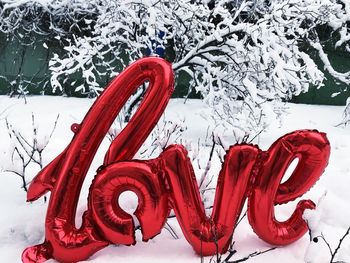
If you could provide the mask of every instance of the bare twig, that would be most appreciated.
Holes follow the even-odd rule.
[[[344,235],[341,237],[335,250],[333,251],[330,244],[327,240],[323,234],[322,232],[321,235],[315,237],[311,240],[315,243],[318,243],[319,238],[321,238],[326,245],[327,245],[329,253],[330,253],[331,257],[329,262],[332,263],[336,263],[340,261],[334,261],[337,254],[342,245],[342,244],[345,239],[350,233],[350,226],[349,226]]]
[[[48,137],[40,143],[38,141],[38,130],[35,123],[35,117],[32,112],[32,140],[27,139],[26,137],[21,134],[21,132],[15,130],[11,124],[9,123],[8,119],[5,119],[7,128],[8,134],[14,145],[12,150],[11,157],[11,163],[15,162],[16,156],[20,162],[20,172],[16,167],[12,168],[4,168],[4,172],[9,172],[17,175],[21,177],[22,183],[22,188],[27,192],[27,187],[28,183],[26,179],[27,169],[31,163],[37,164],[42,170],[43,166],[43,152],[46,148],[49,142],[52,137],[58,123],[59,115],[57,116],[52,129]],[[46,200],[46,198],[43,199]]]
[[[332,252],[332,256],[330,262],[331,263],[335,262],[333,261],[336,255],[341,247],[342,244],[345,238],[349,235],[350,231],[350,225],[347,230],[340,240],[339,241],[339,242],[334,252],[333,254]]]
[[[249,260],[249,259],[266,253],[276,249],[278,247],[273,247],[271,248],[270,248],[266,250],[260,251],[256,251],[243,258],[232,261],[227,261],[222,263],[236,263],[243,262]]]
[[[172,236],[174,239],[179,239],[179,236],[178,235],[171,225],[167,222],[166,223],[164,227]]]
[[[244,213],[238,220],[235,227],[236,228],[246,216],[247,214],[247,209]]]
[[[199,188],[202,189],[203,185],[204,182],[207,177],[208,173],[210,169],[210,166],[214,151],[216,144],[214,137],[214,135],[212,135],[212,145],[209,155],[208,161],[203,174],[201,177],[200,184],[199,183]],[[206,187],[204,189],[208,186],[206,184]]]

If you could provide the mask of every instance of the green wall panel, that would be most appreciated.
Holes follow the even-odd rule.
[[[29,36],[31,38],[26,42],[31,44],[25,45],[15,37],[8,39],[5,34],[0,34],[0,94],[10,94],[12,84],[15,88],[21,80],[25,83],[32,82],[26,86],[27,90],[32,94],[52,94],[50,83],[49,84],[50,74],[48,67],[48,62],[53,52],[63,55],[63,50],[60,46],[52,44],[43,36],[39,35]],[[292,102],[299,103],[316,104],[345,105],[346,100],[350,95],[350,90],[348,86],[343,83],[340,83],[327,73],[325,73],[326,78],[324,87],[317,89],[311,86],[308,92],[292,98]],[[348,53],[337,50],[335,51],[326,51],[336,70],[345,72],[350,70],[350,57]],[[183,97],[187,95],[190,78],[187,74],[180,74],[176,80],[177,85],[174,93],[174,97]],[[70,87],[67,83],[64,93],[69,96],[87,96],[73,91],[75,87]],[[99,80],[101,86],[105,86],[108,81],[105,76]],[[190,93],[190,97],[199,97],[194,90]],[[83,84],[83,79],[75,79],[77,85]],[[316,63],[322,68],[322,62],[316,59]],[[48,44],[48,49],[44,48],[43,43]],[[76,73],[76,76],[71,76],[72,80],[80,75]],[[339,95],[332,97],[333,93],[339,93]],[[309,54],[315,58],[315,54]],[[62,95],[62,93],[57,93],[57,95]]]
[[[327,72],[325,72],[324,86],[318,89],[315,87],[310,87],[308,93],[303,93],[298,96],[293,97],[292,101],[296,103],[316,104],[329,105],[345,105],[347,98],[350,97],[350,89],[349,85],[347,85],[335,79]],[[335,70],[341,72],[345,72],[350,71],[350,54],[339,50],[326,50],[327,55]],[[314,59],[320,68],[322,68],[323,64],[320,60],[316,58],[315,54],[310,54]],[[338,95],[332,97],[336,92]]]

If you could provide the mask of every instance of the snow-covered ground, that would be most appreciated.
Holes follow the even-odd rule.
[[[315,236],[322,233],[334,251],[350,224],[350,127],[334,127],[341,119],[343,107],[287,104],[288,108],[281,127],[276,123],[263,132],[256,141],[264,151],[278,138],[288,132],[299,129],[316,129],[327,133],[331,144],[331,158],[325,173],[317,183],[304,197],[317,201],[321,200],[318,211],[308,213],[308,218],[315,221],[311,226],[315,228]],[[8,135],[5,119],[24,136],[31,136],[31,114],[34,113],[39,139],[50,133],[58,112],[60,115],[57,127],[43,155],[45,165],[61,152],[70,141],[73,134],[70,130],[70,124],[81,121],[93,101],[86,99],[55,97],[29,97],[26,105],[22,99],[10,99],[0,95],[0,166],[4,169],[19,169],[11,166],[7,155],[13,144]],[[24,248],[43,242],[46,205],[42,198],[33,203],[26,203],[26,194],[21,188],[22,182],[20,177],[4,171],[0,176],[0,262],[21,262],[20,257]],[[153,262],[174,262],[189,263],[201,261],[184,238],[175,218],[168,221],[179,235],[179,239],[174,239],[166,229],[155,238],[147,243],[142,243],[139,231],[137,231],[138,243],[133,247],[119,246],[111,246],[96,253],[87,262],[127,262],[132,263]],[[306,234],[302,239],[289,246],[283,247],[249,259],[249,262],[274,262],[295,263],[308,261],[316,263],[329,262],[331,257],[327,245],[320,238],[317,243],[311,242]],[[182,100],[171,100],[166,112],[166,119],[185,118],[186,130],[183,135],[186,139],[195,141],[206,136],[208,121],[202,118],[210,112],[200,100],[189,100],[185,105]],[[268,249],[270,246],[259,239],[253,232],[245,217],[235,231],[234,237],[236,253],[231,260],[241,259],[253,252]],[[77,214],[77,224],[79,224],[82,212],[86,209],[86,199],[89,185],[96,169],[102,162],[103,155],[108,145],[107,139],[95,159],[83,188]],[[344,262],[350,262],[350,237],[346,237],[335,259]],[[276,207],[279,219],[285,219],[293,212],[296,202]],[[38,171],[38,167],[32,164],[27,172],[29,181]],[[211,258],[206,258],[204,262],[209,262]],[[213,166],[221,167],[219,162]],[[129,204],[125,198],[124,203]],[[230,141],[229,136],[226,141]]]

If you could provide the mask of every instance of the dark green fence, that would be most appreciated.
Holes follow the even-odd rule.
[[[48,60],[51,54],[49,50],[44,48],[42,45],[37,45],[29,41],[25,43],[16,38],[9,40],[6,35],[0,33],[0,77],[0,94],[10,94],[16,91],[20,85],[24,86],[21,88],[27,88],[29,92],[34,94],[46,89],[49,82]],[[41,89],[37,89],[37,85],[41,85]],[[41,38],[43,37],[37,36],[35,38]]]
[[[347,98],[350,97],[350,89],[349,85],[347,85],[335,79],[327,72],[325,72],[324,86],[318,89],[311,87],[307,93],[303,93],[293,98],[292,101],[298,103],[312,104],[335,105],[345,105]],[[340,72],[345,72],[350,71],[350,54],[346,52],[339,50],[326,50],[328,57],[334,68],[336,70]],[[317,64],[322,68],[322,63],[314,54],[314,58]]]
[[[24,44],[22,39],[14,38],[8,39],[5,34],[0,34],[0,94],[8,94],[17,95],[19,88],[26,89],[31,94],[52,94],[50,82],[50,73],[48,67],[49,60],[53,53],[63,54],[63,49],[59,45],[49,42],[44,36],[36,35],[32,36]],[[346,100],[350,95],[350,91],[346,85],[337,81],[326,72],[326,78],[324,87],[317,89],[312,86],[308,92],[300,95],[293,98],[292,101],[298,103],[317,104],[340,105],[345,105]],[[338,51],[327,51],[330,59],[334,65],[335,69],[344,72],[350,70],[350,58],[349,53]],[[179,76],[177,80],[177,84],[174,95],[176,97],[182,97],[186,95],[188,91],[189,76]],[[74,92],[74,87],[63,86],[64,90],[56,93],[58,95],[65,94],[69,96],[85,96],[81,94]],[[100,85],[105,86],[109,79],[102,79]],[[84,80],[77,79],[77,85]],[[332,97],[333,93],[339,93],[339,95]],[[42,45],[46,43],[47,49]],[[321,61],[316,62],[322,65]]]

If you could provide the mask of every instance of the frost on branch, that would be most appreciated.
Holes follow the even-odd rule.
[[[88,35],[91,31],[93,27],[97,9],[90,5],[88,1],[79,0],[69,1],[45,0],[33,0],[35,1],[23,0],[19,1],[13,0],[0,0],[0,36],[1,42],[0,46],[3,53],[4,62],[1,72],[5,72],[9,71],[10,74],[0,75],[0,79],[4,85],[2,89],[7,88],[7,93],[11,96],[21,96],[25,97],[30,91],[36,94],[42,94],[51,93],[50,77],[46,70],[50,58],[54,52],[62,54],[60,47],[67,45],[74,36]],[[40,58],[31,58],[42,66],[31,68],[29,76],[26,72],[27,70],[27,58],[36,54],[43,54]],[[66,91],[71,87],[65,85],[64,89],[56,93],[61,94],[72,94]]]
[[[341,123],[339,124],[346,125],[350,123],[350,98],[348,98],[346,102],[346,106],[343,114],[343,119]]]
[[[26,135],[17,129],[6,119],[6,125],[8,134],[11,141],[10,147],[7,150],[2,157],[0,172],[5,172],[12,173],[20,177],[22,181],[22,188],[27,192],[29,182],[28,175],[31,174],[30,170],[35,166],[40,169],[43,169],[44,165],[43,157],[43,153],[51,139],[54,131],[56,128],[59,116],[57,116],[50,134],[43,134],[36,123],[34,114],[32,112],[31,127],[31,135]]]
[[[177,0],[114,1],[100,0],[84,1],[80,0],[62,1],[49,0],[43,1],[20,1],[8,0],[0,2],[1,14],[6,18],[0,27],[2,31],[17,28],[24,23],[24,28],[42,33],[54,32],[64,47],[64,54],[53,54],[49,65],[51,72],[51,84],[55,92],[62,92],[65,86],[73,86],[76,91],[94,96],[101,92],[107,80],[115,76],[128,64],[159,49],[165,50],[165,58],[172,62],[178,82],[189,77],[188,90],[196,90],[213,110],[212,114],[217,124],[234,136],[236,141],[247,141],[261,132],[277,116],[282,114],[280,103],[308,90],[309,85],[320,87],[324,78],[323,69],[339,80],[349,84],[349,73],[336,71],[328,59],[325,49],[325,41],[332,38],[334,48],[350,51],[349,38],[350,0],[275,0],[269,1],[257,0],[227,1],[213,0],[209,1]],[[50,19],[49,32],[41,23],[43,14],[30,22],[21,21],[20,15],[36,14],[34,12],[45,13]],[[314,61],[316,58],[322,61],[324,68],[318,68]],[[83,83],[76,83],[76,77],[83,77]],[[309,55],[316,52],[316,57]]]
[[[188,84],[189,91],[195,89],[213,109],[213,116],[217,123],[235,136],[235,141],[242,141],[261,132],[276,114],[281,115],[280,102],[307,90],[310,84],[321,87],[324,76],[311,57],[304,51],[308,48],[317,50],[320,57],[324,59],[322,43],[317,36],[320,27],[332,27],[333,32],[339,32],[340,39],[335,46],[345,45],[348,41],[348,32],[346,16],[348,12],[348,1],[308,1],[304,0],[284,1],[210,1],[206,4],[200,1],[149,1],[103,2],[100,6],[95,5],[98,11],[95,28],[89,36],[75,37],[65,48],[67,52],[64,57],[54,56],[49,64],[52,72],[51,82],[59,89],[62,82],[66,81],[69,75],[80,72],[85,80],[85,85],[78,87],[84,91],[91,90],[98,93],[101,89],[96,78],[105,74],[112,77],[124,66],[154,50],[153,43],[165,49],[165,57],[172,62],[177,77],[187,75],[192,80]],[[347,80],[346,73],[336,73],[327,63],[325,69],[341,80]],[[94,0],[89,3],[94,6]]]
[[[78,0],[68,0],[64,1],[52,0],[36,0],[32,1],[28,0],[23,0],[19,1],[15,0],[0,0],[0,32],[7,34],[10,36],[25,40],[24,36],[29,36],[29,39],[34,40],[34,33],[47,36],[47,37],[56,36],[68,36],[73,33],[78,34],[92,29],[87,25],[90,25],[92,20],[96,15],[97,10],[96,8],[97,2],[90,3],[90,1]],[[22,43],[30,45],[35,43]]]

